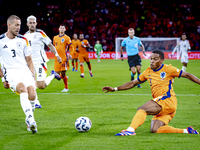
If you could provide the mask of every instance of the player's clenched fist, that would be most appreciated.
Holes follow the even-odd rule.
[[[62,61],[62,58],[60,56],[56,56],[59,63],[63,62]]]

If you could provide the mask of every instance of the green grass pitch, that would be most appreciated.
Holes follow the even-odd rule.
[[[109,93],[105,93],[101,90],[103,86],[109,86],[116,87],[130,81],[130,72],[128,68],[127,60],[102,60],[98,64],[96,59],[91,61],[94,77],[90,77],[87,66],[84,63],[85,74],[85,78],[80,78],[80,72],[71,72],[72,66],[67,73],[69,77],[69,93],[63,93],[60,92],[64,87],[63,81],[57,81],[55,78],[46,89],[42,90],[37,89],[39,99],[43,109],[36,109],[34,113],[38,128],[38,133],[36,134],[26,131],[25,116],[21,107],[19,97],[10,90],[5,90],[0,82],[0,149],[7,150],[55,150],[71,150],[86,149],[103,150],[132,149],[155,150],[174,149],[179,150],[188,149],[195,150],[200,149],[200,135],[178,134],[156,134],[150,133],[150,124],[152,116],[147,116],[145,123],[136,130],[136,136],[120,137],[115,137],[114,135],[129,126],[133,117],[136,112],[137,108],[152,98],[148,81],[141,85],[142,89],[136,88],[124,91],[120,91]],[[178,108],[174,119],[168,124],[174,127],[181,128],[192,126],[200,132],[200,86],[184,78],[176,78],[173,86],[178,100]],[[81,116],[86,116],[90,118],[92,122],[92,127],[90,131],[86,133],[79,133],[75,128],[75,120]],[[195,75],[200,78],[200,60],[190,60],[188,66],[187,71]],[[165,60],[164,63],[173,65],[180,69],[182,66],[179,60]],[[149,66],[149,60],[142,60],[142,72]],[[53,68],[54,59],[48,62],[48,76]]]

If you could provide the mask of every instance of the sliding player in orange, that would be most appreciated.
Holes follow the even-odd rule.
[[[150,65],[138,78],[130,82],[124,84],[118,87],[114,88],[106,86],[102,90],[107,92],[111,91],[111,92],[130,89],[148,80],[150,85],[153,98],[149,101],[137,109],[137,112],[132,121],[130,125],[127,130],[122,130],[121,132],[116,134],[116,136],[136,135],[135,130],[144,123],[145,119],[146,119],[147,115],[153,115],[151,123],[151,133],[179,133],[200,134],[190,126],[185,129],[181,129],[168,126],[168,123],[172,120],[175,115],[177,107],[177,101],[175,93],[174,93],[172,85],[175,77],[183,77],[188,79],[196,83],[200,84],[200,79],[195,76],[191,74],[178,69],[170,65],[163,64],[164,58],[164,54],[161,50],[156,50],[151,53]]]
[[[80,41],[78,38],[77,34],[74,34],[73,37],[75,39],[72,39],[72,44],[74,48],[74,50],[71,56],[72,56],[72,64],[73,68],[72,71],[76,70],[74,71],[77,72],[78,72],[78,53],[77,52],[78,48],[78,44]],[[76,69],[75,67],[74,60],[76,64]]]
[[[59,27],[59,35],[55,36],[54,36],[53,40],[53,44],[54,44],[57,51],[59,55],[62,59],[62,63],[59,64],[56,57],[55,58],[54,69],[56,72],[56,73],[60,74],[61,72],[61,77],[63,80],[65,87],[61,92],[67,92],[69,91],[68,84],[68,77],[66,75],[67,65],[66,67],[67,63],[67,50],[69,46],[70,51],[73,51],[74,49],[72,44],[71,41],[70,37],[65,34],[66,29],[64,24],[61,24]]]
[[[91,47],[90,46],[89,42],[85,39],[84,40],[84,35],[82,34],[79,35],[80,42],[78,44],[78,55],[80,66],[81,73],[80,77],[84,78],[84,69],[83,65],[85,60],[87,64],[89,69],[90,76],[93,77],[92,71],[91,70],[91,66],[87,51],[87,48]]]

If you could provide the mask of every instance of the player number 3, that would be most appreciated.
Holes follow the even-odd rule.
[[[11,50],[13,55],[12,56],[12,57],[16,57],[16,53],[14,49]]]

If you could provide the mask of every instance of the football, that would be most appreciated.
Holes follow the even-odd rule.
[[[76,120],[75,125],[75,129],[76,127],[77,131],[81,132],[85,132],[89,131],[92,125],[91,120],[87,117],[81,116],[83,117],[80,117]]]

